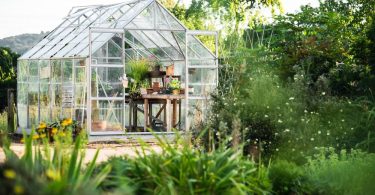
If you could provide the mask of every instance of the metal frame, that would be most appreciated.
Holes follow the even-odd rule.
[[[82,33],[87,29],[89,34],[81,40],[74,44],[71,50],[66,50],[62,56],[57,55],[64,47],[60,48],[52,57],[41,57],[49,51],[36,55],[38,51],[33,52],[30,58],[23,55],[19,60],[34,60],[32,56],[39,56],[38,60],[48,60],[50,73],[52,68],[51,63],[52,60],[66,60],[72,60],[73,86],[75,83],[75,59],[85,59],[86,88],[87,100],[86,99],[87,130],[90,135],[114,135],[123,134],[123,132],[92,132],[91,116],[92,114],[92,100],[106,100],[109,98],[92,97],[91,82],[92,67],[120,67],[119,64],[92,64],[93,60],[93,55],[97,48],[93,48],[93,44],[99,36],[94,37],[92,33],[113,33],[121,35],[122,39],[122,45],[115,45],[121,50],[121,61],[125,72],[126,60],[132,57],[127,55],[124,42],[127,42],[135,52],[143,51],[139,54],[148,53],[153,54],[147,46],[147,43],[142,43],[139,39],[137,43],[133,43],[125,37],[127,32],[136,31],[143,33],[149,44],[153,44],[166,54],[167,58],[158,59],[164,62],[184,62],[185,80],[185,130],[189,131],[188,117],[189,109],[189,100],[201,100],[209,98],[202,96],[189,95],[189,68],[212,68],[216,69],[216,87],[218,80],[218,32],[214,31],[190,31],[172,14],[156,0],[134,0],[123,3],[104,6],[100,5],[83,7],[85,10],[73,13],[74,7],[64,22],[72,24],[79,20],[85,13],[91,13],[91,15],[110,12],[108,19],[119,11],[124,15],[117,18],[112,25],[95,25],[98,20],[104,19],[99,15],[91,21],[88,26],[79,31]],[[126,27],[145,10],[150,6],[155,8],[153,26],[150,28],[142,28]],[[182,59],[174,59],[174,57],[170,56],[168,50],[165,50],[156,42],[145,33],[147,31],[156,32],[165,43],[177,51],[177,53],[183,57]],[[199,53],[189,46],[189,36],[193,36],[202,49],[207,50],[214,58],[205,58],[200,56]],[[117,25],[119,21],[123,21],[123,16],[127,14],[122,11],[126,5],[130,7],[127,10],[134,8],[140,1],[144,3],[142,7],[137,7],[138,13],[131,15],[131,18],[123,25]],[[215,53],[212,53],[197,37],[194,37],[199,35],[208,36],[215,36]],[[79,53],[81,53],[88,48],[88,54],[71,57],[66,57],[82,42],[86,40],[88,39],[88,43],[86,47],[80,47],[76,50],[82,49]],[[169,29],[162,28],[158,28],[156,21],[156,9],[159,13],[159,16],[166,20]],[[215,60],[215,65],[188,65],[193,60]],[[114,100],[123,100],[123,120],[125,126],[125,91],[123,91],[124,97],[111,98]],[[68,26],[61,30],[60,25],[45,38],[51,38],[58,29],[60,34],[70,26]],[[173,24],[181,25],[181,29],[173,28],[167,17],[174,19]],[[38,91],[38,112],[40,112],[40,89]],[[69,32],[64,38],[70,37],[72,42],[79,36],[69,36]],[[169,35],[161,32],[170,32],[174,40],[168,40]],[[82,23],[88,21],[92,18],[85,15],[86,19],[80,22]],[[51,86],[52,78],[49,79],[50,87],[49,92],[52,96],[52,91]],[[193,52],[197,57],[188,56],[189,52]],[[52,40],[56,44],[53,48],[62,40]],[[184,33],[185,40],[183,40],[182,34],[175,34],[179,32]],[[29,124],[29,113],[27,113],[27,121]],[[50,42],[46,42],[44,46],[38,47],[42,48]],[[40,120],[40,114],[38,114],[38,120]],[[147,134],[147,132],[143,132],[139,134]],[[29,103],[27,98],[27,109]],[[104,42],[109,42],[110,38]],[[38,73],[40,68],[38,63]],[[49,107],[52,108],[52,103]],[[110,10],[112,8],[117,10]]]

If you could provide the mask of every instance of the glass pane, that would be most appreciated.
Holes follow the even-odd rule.
[[[189,68],[189,94],[193,95],[204,96],[208,96],[214,91],[216,87],[217,75],[217,69],[197,68]]]
[[[51,87],[51,98],[52,116],[52,120],[56,120],[60,119],[61,115],[62,97],[62,93],[61,84],[52,84]]]
[[[49,84],[41,83],[40,84],[40,97],[39,95],[40,101],[40,121],[41,121],[45,122],[50,121],[50,96],[51,98],[49,91]]]
[[[61,84],[62,75],[61,62],[60,60],[52,60],[51,63],[51,71],[52,83]]]
[[[207,116],[208,109],[209,105],[209,101],[205,100],[189,100],[189,104],[188,121],[188,127],[191,129],[200,129],[202,126]]]
[[[32,60],[31,62],[30,60],[29,69],[29,82],[38,82],[39,80],[39,74],[38,61],[34,60]]]
[[[27,81],[28,69],[28,61],[26,60],[20,60],[18,61],[17,76],[17,81],[20,82],[25,82]]]
[[[70,83],[71,85],[73,78],[73,64],[72,60],[62,60],[63,79],[62,79],[64,83]]]
[[[19,124],[21,128],[26,128],[27,126],[27,106],[28,88],[28,84],[26,83],[18,83],[17,88],[17,102],[18,114],[18,118]]]
[[[39,78],[41,83],[49,83],[50,81],[50,77],[51,77],[50,73],[50,69],[49,62],[48,60],[40,60],[39,62],[40,74],[40,78]]]
[[[107,98],[116,97],[121,97],[123,92],[123,87],[121,82],[119,78],[123,75],[124,71],[124,69],[122,68],[100,67],[92,67],[91,72],[91,92],[92,97],[109,97]]]
[[[100,100],[102,101],[92,101],[92,122],[91,127],[92,131],[119,131],[123,130],[124,120],[124,108],[123,101],[122,101]]]
[[[28,103],[29,121],[29,127],[34,127],[39,124],[38,115],[38,100],[39,100],[38,96],[38,92],[39,84],[37,83],[30,83],[28,87]]]

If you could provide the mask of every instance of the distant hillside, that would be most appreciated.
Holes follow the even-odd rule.
[[[21,55],[38,43],[39,41],[43,39],[43,37],[47,35],[49,33],[47,32],[43,32],[43,31],[39,34],[24,34],[8,37],[1,39],[0,40],[0,47],[8,47],[13,51]]]

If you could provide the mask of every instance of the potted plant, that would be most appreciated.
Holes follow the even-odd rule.
[[[180,93],[181,84],[179,80],[175,78],[173,78],[169,83],[169,87],[172,91],[172,94],[175,95],[179,95]]]
[[[150,72],[150,76],[153,77],[157,77],[161,75],[161,73],[160,69],[162,65],[162,63],[154,57],[151,57],[150,60],[150,64],[153,68]]]
[[[166,67],[166,75],[168,76],[170,76],[174,75],[174,64],[172,64]]]
[[[92,128],[92,129],[98,131],[98,130],[101,131],[105,130],[107,127],[107,121],[103,120],[100,120],[99,117],[99,110],[98,108],[94,108],[92,112],[93,112],[92,117],[93,115]]]

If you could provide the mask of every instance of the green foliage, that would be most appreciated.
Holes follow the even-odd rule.
[[[81,137],[78,137],[72,149],[70,143],[57,141],[53,147],[53,153],[51,156],[51,147],[45,139],[42,145],[34,145],[33,137],[34,133],[33,130],[28,137],[24,134],[25,150],[23,158],[18,158],[8,147],[3,149],[7,157],[5,163],[0,163],[0,193],[3,194],[98,194],[97,187],[109,172],[111,167],[107,166],[105,167],[92,178],[92,174],[95,167],[95,162],[98,155],[98,151],[92,161],[83,169],[84,152],[82,150],[82,144]]]
[[[308,6],[303,6],[301,12],[294,14],[290,14],[276,18],[276,25],[274,26],[275,36],[272,47],[277,57],[277,66],[279,67],[280,75],[283,80],[293,80],[295,75],[302,73],[306,76],[308,84],[311,89],[318,90],[323,87],[330,93],[342,96],[356,96],[365,94],[374,89],[373,81],[375,77],[371,73],[371,68],[368,63],[374,54],[369,52],[371,37],[367,38],[366,33],[371,23],[374,11],[368,8],[374,6],[373,1],[351,0],[349,1],[327,1],[321,2],[319,7],[315,8]]]
[[[149,70],[149,61],[146,59],[141,59],[139,60],[130,60],[126,65],[126,74],[133,79],[136,84],[140,84],[145,78]]]
[[[13,52],[8,48],[0,47],[0,81],[8,80],[13,79],[16,77],[16,70],[15,72],[17,65],[17,59],[19,56],[19,55]]]
[[[210,153],[203,152],[183,143],[171,144],[159,138],[159,143],[162,149],[161,154],[154,151],[148,151],[147,147],[143,147],[136,158],[113,158],[102,166],[109,164],[113,167],[112,171],[102,185],[103,189],[113,191],[120,187],[129,185],[134,187],[133,191],[137,194],[234,194],[240,194],[251,193],[262,194],[267,193],[270,189],[270,185],[266,175],[266,169],[263,167],[243,158],[240,153],[232,150],[220,150]]]
[[[321,148],[319,153],[309,160],[308,164],[305,167],[305,172],[308,179],[307,183],[310,187],[312,194],[375,194],[375,186],[373,185],[375,181],[375,154],[369,154],[354,150],[350,151],[350,153],[343,151],[336,153],[333,148]]]
[[[299,166],[292,162],[284,161],[286,160],[280,160],[282,161],[277,161],[273,163],[270,167],[269,172],[269,177],[272,182],[272,190],[277,194],[302,194],[308,192],[305,185],[307,180],[304,172],[303,168]]]

